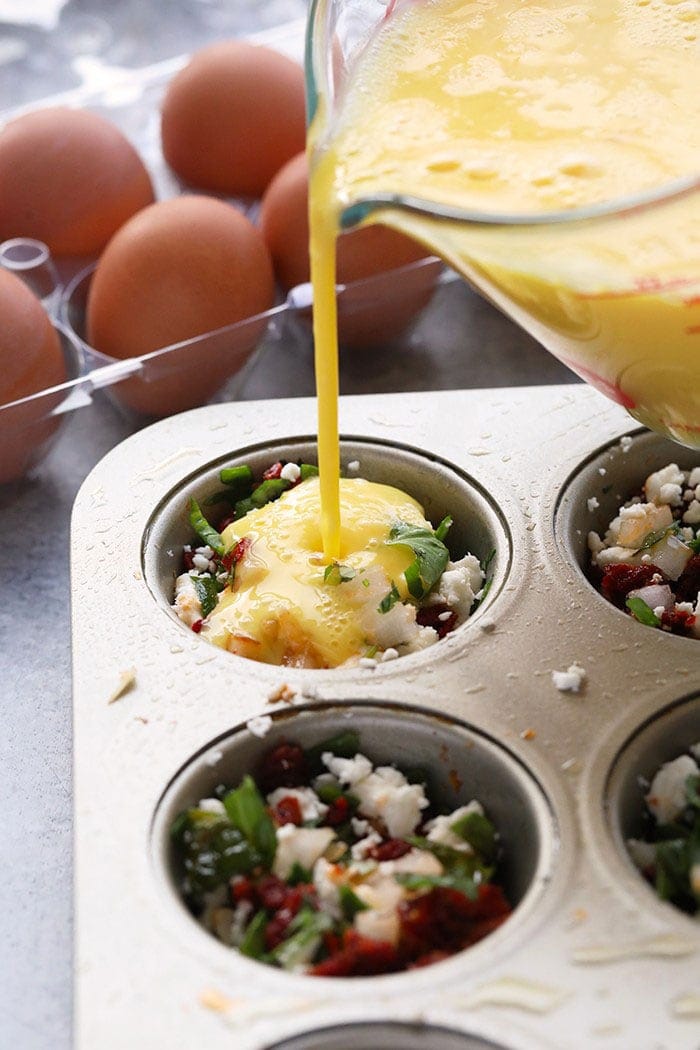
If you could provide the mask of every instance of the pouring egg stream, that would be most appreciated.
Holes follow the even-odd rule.
[[[700,445],[700,139],[687,132],[700,125],[700,17],[696,5],[640,0],[585,0],[571,5],[545,0],[535,6],[515,0],[440,0],[391,4],[377,29],[368,28],[366,43],[334,100],[317,73],[330,65],[325,54],[324,0],[316,0],[307,58],[313,88],[309,91],[310,222],[323,543],[327,560],[338,557],[340,520],[338,496],[338,380],[334,267],[334,241],[348,219],[385,223],[411,235],[441,255],[584,379],[626,407],[637,420],[686,444]],[[689,184],[663,204],[611,211],[601,218],[541,224],[540,215],[569,213],[646,193],[682,178]],[[494,216],[517,215],[520,223],[452,221],[429,213],[434,205]],[[428,202],[428,211],[362,204],[390,200],[398,194]]]

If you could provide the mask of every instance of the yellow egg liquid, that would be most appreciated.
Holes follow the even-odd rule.
[[[311,159],[310,206],[324,551],[329,558],[337,557],[339,521],[338,500],[337,360],[333,260],[341,213],[353,203],[377,193],[394,193],[479,212],[537,215],[574,209],[646,192],[673,180],[700,174],[700,0],[582,0],[570,2],[507,0],[423,0],[396,6],[364,49],[329,120],[322,98],[308,137]],[[700,445],[700,189],[671,202],[601,219],[552,225],[471,225],[393,208],[372,211],[367,218],[407,232],[441,255],[583,377],[625,406],[638,420],[687,444]]]

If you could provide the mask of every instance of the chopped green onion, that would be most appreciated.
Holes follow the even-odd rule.
[[[262,909],[255,914],[245,930],[244,936],[237,949],[244,955],[256,959],[261,959],[265,953],[265,940],[264,935],[268,920],[266,911]]]
[[[252,492],[249,497],[238,501],[235,505],[235,518],[241,518],[254,509],[258,509],[277,499],[291,487],[291,481],[281,478],[269,478],[262,481]]]
[[[638,554],[653,547],[667,536],[678,532],[680,528],[680,521],[675,520],[669,525],[661,529],[648,533],[644,538],[640,547],[636,549],[634,553]]]
[[[444,541],[445,537],[454,522],[452,518],[449,514],[444,517],[435,530],[435,535],[440,541]]]
[[[629,597],[626,601],[626,606],[635,618],[642,624],[653,627],[660,627],[662,621],[654,612],[644,600],[638,597]]]
[[[192,528],[202,541],[204,545],[210,546],[216,553],[223,554],[225,548],[223,540],[221,536],[209,523],[205,518],[199,505],[195,499],[191,498],[189,502],[189,521]]]
[[[354,569],[349,566],[337,562],[333,562],[324,569],[324,582],[330,585],[336,586],[345,582],[348,582],[354,578],[356,574]]]
[[[382,599],[378,607],[378,611],[383,614],[388,613],[399,600],[400,602],[400,595],[398,590],[394,581],[392,580],[390,590]]]
[[[241,465],[221,469],[219,477],[222,484],[242,489],[253,485],[253,472],[249,465]]]

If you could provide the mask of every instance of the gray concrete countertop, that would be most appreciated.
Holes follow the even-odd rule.
[[[145,423],[125,417],[103,397],[72,413],[51,453],[30,478],[0,489],[0,651],[3,665],[0,794],[5,812],[0,890],[0,1046],[19,1050],[68,1050],[71,1044],[72,892],[71,838],[72,834],[70,634],[68,543],[72,502],[81,483],[102,454]],[[190,51],[212,40],[258,31],[304,15],[304,0],[166,0],[33,0],[29,5],[8,0],[0,5],[0,109],[11,109],[84,84],[90,76],[104,83],[112,71],[138,67]],[[568,382],[575,377],[459,281],[440,289],[428,315],[405,343],[345,357],[340,366],[344,393],[474,388]],[[251,399],[312,394],[313,370],[308,338],[266,349],[248,372],[240,396]]]

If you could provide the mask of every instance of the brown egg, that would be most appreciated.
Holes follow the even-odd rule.
[[[89,344],[115,359],[142,355],[231,325],[269,310],[274,300],[274,278],[270,257],[262,236],[243,214],[226,202],[201,196],[185,196],[151,205],[132,218],[112,239],[99,261],[92,280],[87,304],[86,333]],[[215,334],[195,345],[172,351],[153,360],[138,377],[114,386],[114,395],[138,411],[156,415],[167,415],[203,403],[241,367],[258,342],[267,324],[259,319],[236,330]]]
[[[17,276],[0,267],[0,407],[67,381],[65,361],[58,336],[41,303]],[[44,444],[57,429],[59,417],[46,417],[61,397],[56,395],[28,402],[9,409],[0,409],[0,484],[17,479],[39,459]]]
[[[0,241],[21,235],[44,241],[55,255],[77,256],[97,254],[121,225],[154,199],[150,178],[136,151],[120,131],[106,119],[86,110],[52,107],[28,113],[9,122],[0,133]]]
[[[383,343],[396,336],[427,303],[432,292],[436,272],[431,271],[403,274],[398,278],[379,278],[369,286],[346,289],[338,299],[339,338],[343,344],[361,346]],[[308,206],[308,166],[305,154],[300,153],[285,165],[268,187],[261,204],[260,226],[271,253],[277,278],[286,291],[310,278]],[[346,285],[390,272],[427,257],[430,253],[410,237],[379,224],[341,234],[337,244],[337,283]]]
[[[228,41],[209,46],[197,52],[189,63],[171,82],[163,103],[161,129],[163,153],[170,166],[186,181],[195,186],[234,195],[259,197],[280,167],[305,145],[305,112],[303,72],[299,65],[274,50],[240,41]]]

